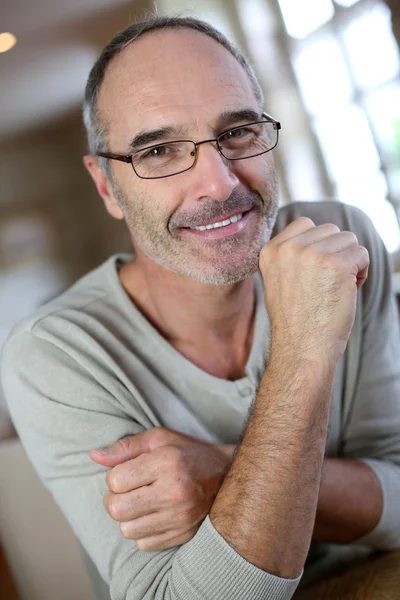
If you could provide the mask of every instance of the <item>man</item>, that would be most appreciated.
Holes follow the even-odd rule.
[[[110,214],[127,222],[134,246],[135,256],[115,256],[15,329],[3,352],[2,380],[16,427],[38,472],[55,497],[114,600],[165,599],[291,599],[301,576],[311,541],[314,556],[320,543],[361,544],[374,550],[399,547],[400,411],[397,316],[390,290],[390,271],[383,245],[365,215],[340,203],[296,204],[277,213],[278,196],[272,149],[278,141],[279,123],[263,111],[261,91],[248,64],[223,36],[202,22],[192,19],[155,18],[129,28],[109,43],[92,70],[87,86],[85,117],[91,153],[84,161]]]

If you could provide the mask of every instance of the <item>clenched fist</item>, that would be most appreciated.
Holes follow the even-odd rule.
[[[369,257],[368,251],[358,243],[357,237],[352,232],[342,231],[334,224],[315,225],[311,219],[303,217],[294,221],[263,247],[260,256],[260,268],[264,281],[266,304],[271,323],[271,353],[277,348],[291,357],[307,360],[325,361],[329,364],[334,364],[344,352],[354,323],[357,291],[364,283],[368,275]]]

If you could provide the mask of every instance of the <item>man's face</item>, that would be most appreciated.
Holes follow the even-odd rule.
[[[179,274],[205,283],[226,284],[242,280],[257,270],[260,250],[268,240],[275,220],[278,204],[277,184],[272,152],[249,159],[228,162],[211,143],[199,146],[198,160],[192,170],[164,179],[139,179],[130,165],[113,161],[114,191],[127,222],[137,254]],[[222,132],[251,121],[233,116],[226,120],[227,114],[251,109],[262,116],[249,80],[241,66],[225,48],[203,34],[187,29],[168,29],[145,34],[113,60],[106,74],[99,98],[99,110],[109,132],[108,152],[131,154],[130,142],[138,135],[167,127],[171,132],[144,145],[183,139],[197,141],[218,137]],[[193,230],[189,227],[221,222],[239,213],[244,214],[240,221],[226,227],[202,231]]]

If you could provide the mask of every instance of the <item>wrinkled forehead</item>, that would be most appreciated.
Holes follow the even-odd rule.
[[[183,28],[160,30],[146,33],[114,58],[108,66],[98,99],[98,111],[108,131],[109,146],[115,151],[124,151],[124,145],[132,135],[142,128],[168,125],[172,123],[192,131],[207,124],[211,127],[221,112],[253,106],[257,110],[257,101],[248,75],[232,54],[218,42],[199,32]]]

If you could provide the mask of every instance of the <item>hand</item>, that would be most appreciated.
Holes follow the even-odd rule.
[[[329,364],[338,360],[345,350],[354,321],[357,291],[367,279],[369,262],[368,250],[358,244],[357,236],[350,232],[341,232],[336,225],[328,224],[317,226],[310,219],[303,217],[294,221],[264,246],[260,254],[260,268],[264,281],[266,304],[271,323],[271,354],[277,346],[282,350],[308,360],[317,360],[326,359]]]
[[[102,451],[93,450],[90,454],[93,461],[113,468],[107,473],[106,480],[110,491],[105,494],[104,503],[106,510],[113,519],[120,522],[120,529],[125,538],[135,540],[140,550],[162,550],[183,544],[194,536],[210,509],[230,465],[233,446],[223,447],[161,427],[157,427],[121,440],[109,448]]]

